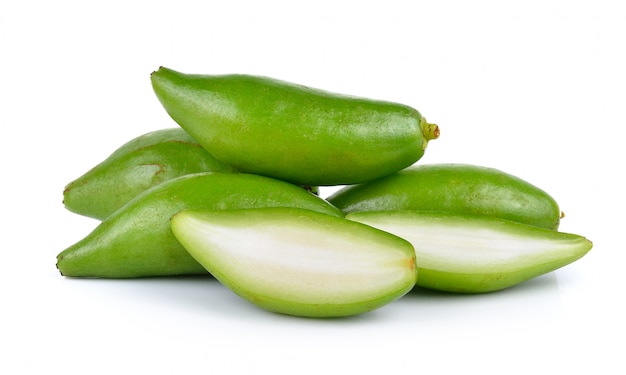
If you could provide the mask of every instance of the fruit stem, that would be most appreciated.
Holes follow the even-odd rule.
[[[440,134],[440,130],[437,124],[427,122],[426,118],[422,117],[420,123],[421,129],[423,136],[423,142],[422,147],[425,151],[429,141],[438,138]]]

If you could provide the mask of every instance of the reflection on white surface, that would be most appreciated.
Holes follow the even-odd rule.
[[[405,324],[430,326],[434,324],[454,325],[456,321],[486,322],[490,325],[505,324],[513,319],[516,324],[547,319],[559,310],[559,291],[556,273],[550,273],[498,292],[482,294],[458,294],[433,291],[417,287],[400,299],[378,310],[351,318],[333,319],[310,319],[294,317],[267,312],[241,299],[210,276],[121,280],[93,279],[70,279],[59,277],[67,299],[67,303],[87,313],[92,309],[106,309],[112,322],[116,316],[127,318],[138,315],[144,310],[154,317],[156,312],[178,312],[198,320],[221,319],[239,326],[247,321],[282,325],[300,324],[321,327],[327,324],[334,325],[341,321],[350,321],[349,325],[367,324],[371,320],[383,324]],[[182,322],[181,328],[189,326],[191,322]],[[147,322],[150,317],[140,317],[142,322]],[[75,301],[83,301],[80,305]]]

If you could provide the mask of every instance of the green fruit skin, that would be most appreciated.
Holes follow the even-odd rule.
[[[206,274],[205,269],[192,258],[178,242],[171,231],[169,221],[172,216],[183,209],[216,209],[271,207],[298,207],[342,217],[341,212],[321,198],[297,186],[282,181],[260,176],[235,173],[198,173],[175,178],[146,190],[100,223],[93,231],[80,241],[61,252],[57,257],[57,267],[63,276],[74,277],[128,278],[154,276]]]
[[[239,296],[268,311],[297,316],[319,318],[352,316],[375,310],[396,300],[410,291],[415,285],[418,276],[415,264],[415,253],[412,245],[403,239],[385,232],[360,223],[321,213],[299,208],[274,207],[270,208],[213,211],[199,210],[184,210],[174,216],[171,221],[172,230],[185,248],[221,282]],[[272,273],[273,284],[280,280],[278,288],[259,287],[259,283],[267,285],[267,270],[263,270],[263,263],[253,268],[263,276],[256,276],[241,270],[246,269],[246,257],[227,261],[223,260],[218,254],[224,250],[215,251],[214,246],[225,240],[220,235],[219,227],[240,230],[242,238],[250,231],[270,232],[274,228],[282,228],[274,246],[284,246],[288,251],[283,255],[290,258],[290,262],[281,265],[281,260],[270,259],[254,261],[269,264],[272,270],[279,263],[284,272],[277,274]],[[350,268],[350,264],[329,264],[328,270],[320,268],[319,262],[324,262],[323,258],[309,254],[299,259],[299,245],[309,246],[311,237],[318,238],[324,243],[322,251],[334,251],[347,254],[351,261],[361,261],[373,247],[385,255],[380,257],[380,269],[393,269],[393,277],[389,277],[389,271],[378,275],[376,266],[364,276],[365,271],[357,269],[338,275],[333,266]],[[201,239],[197,228],[202,221],[215,238]],[[249,246],[260,245],[254,241],[250,241]],[[289,281],[290,277],[297,278],[298,282]],[[316,264],[311,269],[307,268],[309,263]],[[359,278],[360,282],[355,282],[350,278]],[[235,252],[227,252],[232,258]],[[232,262],[237,262],[238,267],[233,266]],[[350,240],[350,246],[344,246]],[[366,262],[368,267],[374,267]]]
[[[328,201],[346,213],[368,211],[415,210],[491,216],[554,230],[558,229],[562,214],[556,201],[545,191],[517,177],[496,169],[466,164],[423,164],[412,166],[386,177],[368,183],[344,187],[328,197]]]
[[[416,262],[419,276],[416,285],[424,288],[448,292],[469,294],[493,292],[505,289],[558,269],[583,257],[593,246],[592,242],[580,235],[561,232],[488,216],[464,216],[446,213],[411,211],[389,211],[373,212],[357,212],[346,215],[346,219],[352,220],[372,226],[406,239],[413,244],[416,254]],[[413,224],[417,231],[419,227],[428,228],[430,233],[439,232],[429,228],[443,227],[447,229],[464,227],[473,229],[474,233],[482,233],[486,230],[509,234],[518,238],[510,241],[540,241],[544,243],[545,248],[540,260],[536,254],[533,262],[521,258],[517,261],[511,260],[507,263],[499,259],[476,259],[466,272],[444,268],[439,263],[435,263],[424,249],[427,246],[422,238],[409,239],[411,229],[405,229],[404,233],[390,229],[389,222],[398,220]],[[452,232],[446,232],[441,238],[442,247],[451,240]],[[446,261],[459,267],[459,259],[451,258]],[[487,244],[491,239],[487,236],[476,235]],[[508,245],[503,242],[503,249]],[[468,244],[468,250],[473,245]],[[483,271],[476,271],[479,267]]]
[[[427,123],[418,111],[408,106],[389,102],[345,96],[265,77],[245,75],[197,75],[185,74],[162,67],[150,75],[154,92],[169,115],[219,160],[245,172],[268,176],[303,185],[331,185],[360,183],[388,175],[412,164],[423,156],[428,140],[438,138],[439,130],[436,125]]]
[[[159,130],[139,136],[124,144],[103,161],[81,176],[67,185],[63,193],[63,201],[66,208],[72,212],[97,219],[104,219],[142,192],[165,181],[184,175],[202,172],[235,172],[234,168],[218,161],[211,155],[181,128],[172,128]]]

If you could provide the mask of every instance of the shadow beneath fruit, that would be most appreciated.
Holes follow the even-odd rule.
[[[445,292],[416,287],[396,303],[402,305],[397,308],[408,318],[407,311],[411,311],[410,317],[414,319],[422,319],[430,324],[443,327],[450,322],[456,322],[460,324],[487,324],[492,327],[500,325],[505,327],[511,324],[518,325],[551,319],[558,315],[560,303],[560,297],[556,273],[549,273],[509,288],[488,293],[470,294]]]
[[[163,311],[176,311],[188,315],[200,315],[209,319],[219,317],[220,319],[235,320],[243,323],[264,321],[268,323],[287,323],[294,322],[294,324],[305,322],[340,322],[344,324],[350,321],[354,322],[375,319],[371,313],[350,317],[319,319],[293,316],[267,311],[243,299],[227,288],[212,276],[204,275],[165,277],[156,277],[129,279],[73,279],[89,284],[94,283],[116,295],[112,297],[120,300],[120,304],[140,304],[144,308],[150,307],[154,312]]]

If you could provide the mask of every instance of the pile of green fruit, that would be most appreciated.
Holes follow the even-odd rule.
[[[315,317],[350,316],[370,311],[400,298],[416,286],[455,293],[482,293],[504,289],[564,266],[584,256],[593,245],[583,236],[557,231],[562,214],[555,200],[542,189],[497,169],[465,164],[415,164],[423,155],[429,141],[438,138],[440,129],[411,107],[395,103],[346,96],[263,77],[243,75],[188,75],[162,67],[151,74],[152,89],[169,115],[180,127],[154,131],[129,141],[88,172],[66,186],[63,197],[66,209],[102,221],[89,235],[57,255],[57,269],[66,277],[134,278],[141,277],[210,274],[241,297],[265,309],[291,315]],[[342,186],[326,199],[317,194],[319,186]]]

